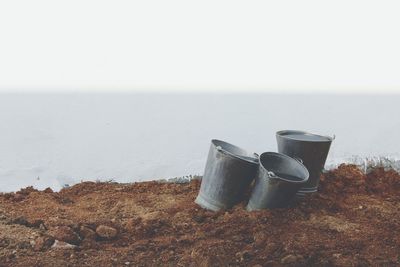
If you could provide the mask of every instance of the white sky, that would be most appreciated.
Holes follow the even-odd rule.
[[[38,91],[53,90],[201,90],[309,90],[390,92],[400,88],[400,2],[380,0],[292,1],[220,1],[216,0],[188,1],[163,0],[125,1],[111,0],[25,1],[0,1],[0,89],[6,91],[18,89]]]

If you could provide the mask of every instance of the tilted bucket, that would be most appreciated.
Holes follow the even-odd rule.
[[[259,169],[247,208],[248,211],[263,209],[282,208],[286,207],[291,203],[299,188],[305,184],[309,178],[309,174],[305,166],[298,160],[282,154],[273,152],[266,152],[261,154],[259,160]]]
[[[245,192],[256,175],[258,166],[258,156],[255,154],[251,154],[238,147],[223,141],[217,140],[212,140],[209,152],[204,174],[202,178],[200,190],[195,202],[202,207],[210,210],[217,211],[221,209],[229,209],[242,200]]]
[[[302,196],[308,193],[312,193],[317,191],[319,182],[320,176],[325,164],[331,144],[335,137],[323,136],[302,131],[292,130],[283,130],[276,133],[278,152],[292,157],[296,157],[301,159],[308,170],[310,175],[308,182],[299,190],[298,195]]]

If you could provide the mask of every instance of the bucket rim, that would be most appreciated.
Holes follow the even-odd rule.
[[[299,130],[281,130],[276,132],[276,136],[292,140],[295,140],[300,142],[319,143],[331,143],[335,138],[330,136],[317,134],[310,132]],[[316,140],[302,140],[290,137],[289,134],[301,134],[305,135],[318,137],[322,139]]]
[[[300,177],[297,178],[303,178],[300,180],[294,180],[288,179],[278,176],[269,177],[269,179],[277,179],[292,183],[301,184],[302,184],[306,183],[309,179],[309,174],[308,170],[304,165],[304,164],[293,158],[284,154],[275,152],[265,152],[261,154],[259,158],[259,166],[263,168],[264,170],[268,172],[269,171],[264,165],[261,160],[264,154],[265,155],[271,155],[283,158],[288,159],[295,162],[304,170],[306,175],[304,178]]]
[[[257,154],[253,152],[253,155],[246,150],[242,148],[225,141],[218,139],[212,139],[211,142],[213,146],[217,149],[219,145],[216,143],[219,143],[225,145],[230,146],[243,152],[244,155],[239,155],[232,152],[222,147],[219,148],[218,151],[230,157],[244,161],[248,163],[254,164],[257,165],[259,164],[259,158]]]

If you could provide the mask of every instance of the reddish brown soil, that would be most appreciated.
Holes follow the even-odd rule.
[[[319,193],[302,201],[294,208],[269,211],[246,212],[244,208],[246,203],[242,203],[231,210],[215,213],[203,210],[193,203],[199,188],[199,180],[186,184],[165,184],[153,182],[127,184],[85,182],[55,193],[50,190],[40,191],[28,188],[12,194],[0,194],[0,266],[7,266],[229,266],[279,266],[283,265],[306,266],[400,266],[400,175],[393,171],[378,169],[365,176],[356,167],[343,165],[338,169],[323,175]]]

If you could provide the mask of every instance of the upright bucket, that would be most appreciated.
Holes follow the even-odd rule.
[[[253,155],[238,147],[223,141],[212,139],[204,174],[201,183],[200,190],[195,202],[202,207],[210,210],[217,211],[221,209],[229,209],[242,200],[244,193],[256,175],[258,164],[258,157],[255,153]]]
[[[248,211],[263,209],[283,208],[289,206],[300,187],[304,185],[308,180],[309,174],[306,168],[300,161],[285,155],[273,152],[266,152],[261,154],[258,174],[256,178],[255,183],[247,208]]]
[[[278,152],[292,157],[296,157],[301,159],[308,170],[310,175],[308,182],[299,190],[298,195],[302,196],[308,193],[312,193],[317,191],[319,182],[320,176],[325,164],[331,144],[335,137],[323,136],[302,131],[292,130],[283,130],[276,133]]]

